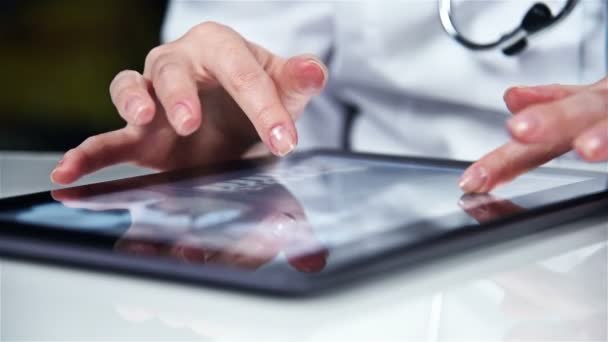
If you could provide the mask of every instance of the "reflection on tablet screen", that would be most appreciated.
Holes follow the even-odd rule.
[[[330,156],[315,156],[309,158],[289,159],[256,168],[179,180],[172,182],[127,189],[113,188],[103,194],[104,184],[95,185],[95,194],[88,194],[81,189],[76,193],[68,189],[54,192],[55,202],[37,204],[26,210],[0,213],[0,218],[9,216],[17,221],[61,229],[84,230],[116,237],[115,249],[129,253],[168,257],[191,263],[230,265],[246,269],[256,269],[262,266],[279,263],[301,272],[319,272],[330,263],[337,263],[352,257],[353,251],[338,247],[362,240],[357,253],[373,252],[376,247],[374,237],[385,231],[400,229],[406,239],[416,240],[449,229],[480,224],[525,209],[551,203],[556,198],[529,198],[523,203],[518,203],[518,197],[591,179],[577,176],[531,173],[496,191],[492,196],[464,197],[456,185],[462,169],[434,167],[414,164],[342,158]]]

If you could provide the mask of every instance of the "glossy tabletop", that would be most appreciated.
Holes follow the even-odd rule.
[[[132,340],[286,341],[345,341],[349,340],[424,341],[592,340],[603,341],[607,339],[608,283],[608,224],[603,217],[557,227],[546,232],[416,268],[394,273],[318,296],[296,299],[277,298],[206,287],[185,285],[149,279],[92,272],[0,258],[0,339],[8,341],[23,340]],[[0,197],[50,189],[49,173],[60,156],[53,154],[0,153]],[[84,179],[80,183],[93,182],[142,174],[147,171],[131,167],[115,167]]]

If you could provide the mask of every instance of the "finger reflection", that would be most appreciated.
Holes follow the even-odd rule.
[[[515,214],[524,210],[523,208],[508,200],[498,198],[490,194],[466,194],[461,197],[458,203],[459,207],[463,209],[466,213],[480,223],[487,223],[491,221]]]
[[[107,189],[104,184],[94,186],[53,191],[54,199],[71,208],[98,211],[114,209],[129,210],[131,223],[114,244],[115,250],[137,256],[168,258],[194,264],[213,264],[253,270],[279,259],[283,254],[288,265],[299,272],[319,272],[324,269],[329,252],[316,237],[300,203],[288,190],[278,183],[255,194],[255,198],[242,198],[253,194],[241,193],[223,195],[195,192],[173,187],[156,187],[141,189],[132,189],[129,183],[118,183]]]

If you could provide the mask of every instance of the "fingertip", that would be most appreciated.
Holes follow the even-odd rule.
[[[314,59],[308,59],[297,63],[296,72],[300,79],[300,84],[304,89],[308,90],[319,91],[323,89],[325,85],[327,77],[327,72],[324,67],[321,63]]]
[[[272,153],[279,157],[283,157],[292,152],[296,148],[298,141],[297,133],[293,124],[284,123],[276,126],[270,130],[270,139],[269,137],[270,146],[269,147]]]
[[[82,169],[79,164],[81,162],[79,159],[79,153],[76,149],[72,149],[65,153],[64,157],[60,160],[54,170],[50,173],[50,178],[53,183],[60,185],[67,185],[76,181],[82,177],[82,172],[78,170]]]
[[[130,124],[137,125],[143,125],[148,123],[153,119],[156,108],[155,102],[151,94],[143,77],[134,71],[125,75],[132,75],[130,76],[117,76],[118,81],[113,81],[110,92],[113,102],[121,117]]]
[[[58,168],[52,171],[50,175],[50,178],[53,183],[59,185],[68,185],[78,180],[80,176],[72,170],[62,167],[63,168]]]
[[[540,128],[540,124],[536,118],[532,115],[522,113],[522,114],[514,117],[507,121],[507,128],[511,136],[516,140],[523,143],[529,143],[534,142],[535,135]]]
[[[133,124],[137,125],[138,126],[142,126],[148,124],[153,120],[155,112],[155,110],[154,106],[147,105],[138,109],[135,113],[133,117]]]
[[[281,101],[292,118],[295,120],[300,116],[313,96],[320,94],[326,86],[328,78],[328,73],[327,69],[322,62],[315,57],[310,55],[300,55],[289,59],[276,74],[273,72],[272,77],[277,84]]]
[[[66,188],[68,189],[64,189],[54,190],[50,192],[51,196],[55,201],[62,202],[74,199],[75,196],[71,196],[72,189]]]
[[[601,137],[596,136],[594,137],[583,137],[575,140],[574,144],[574,148],[577,154],[587,161],[592,162],[602,161],[604,159],[608,158],[608,143],[602,141]]]
[[[307,56],[299,56],[294,58],[287,63],[291,68],[292,75],[295,79],[298,90],[307,93],[312,93],[319,92],[324,88],[327,81],[328,71],[324,64],[315,57],[306,55]]]
[[[56,175],[59,169],[64,165],[65,161],[65,157],[62,157],[62,158],[57,164],[51,172],[49,176],[52,183],[59,184],[57,180],[56,179]]]
[[[503,99],[505,102],[509,102],[513,97],[515,92],[517,91],[517,87],[510,87],[506,89],[503,94]]]
[[[561,99],[566,97],[576,92],[578,88],[574,86],[552,85],[543,85],[539,86],[520,86],[512,87],[506,90],[503,96],[503,98],[507,107],[511,113],[516,114],[533,105]]]
[[[184,120],[179,124],[179,127],[177,131],[178,134],[182,136],[188,136],[192,134],[200,128],[201,124],[201,122],[200,117],[189,117],[189,118],[182,119]]]
[[[57,169],[54,169],[50,174],[50,176],[49,177],[52,183],[55,184],[61,185],[61,184],[57,179],[56,177]]]
[[[195,114],[191,106],[184,103],[179,103],[173,108],[171,116],[174,118],[174,127],[177,134],[181,136],[188,136],[192,134],[199,129],[202,123],[202,114]]]
[[[458,185],[462,191],[466,194],[479,193],[487,192],[486,188],[487,189],[489,181],[489,176],[488,172],[485,167],[482,166],[477,163],[475,163],[465,170],[459,181]]]
[[[503,99],[509,111],[514,114],[521,110],[526,106],[522,103],[521,98],[521,87],[511,87],[505,91],[504,96],[503,94]]]
[[[146,118],[144,114],[147,114],[147,103],[139,96],[131,96],[127,101],[124,107],[125,117],[129,123],[137,125],[142,125]]]
[[[51,181],[55,184],[62,185],[68,185],[80,179],[82,175],[77,171],[75,167],[63,166],[57,168],[51,172],[50,177]]]

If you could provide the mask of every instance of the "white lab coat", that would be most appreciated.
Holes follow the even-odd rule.
[[[531,42],[527,51],[515,57],[507,57],[496,51],[483,53],[470,51],[456,43],[444,33],[440,25],[436,0],[332,2],[294,1],[217,1],[173,0],[170,4],[163,31],[163,40],[170,41],[177,38],[199,22],[211,20],[231,26],[248,39],[282,56],[311,53],[321,56],[330,67],[330,81],[326,91],[311,103],[298,123],[301,147],[340,147],[344,133],[346,104],[357,108],[358,114],[352,126],[350,142],[354,150],[454,158],[473,160],[508,140],[504,124],[509,115],[502,99],[504,90],[510,86],[555,83],[579,84],[596,81],[606,75],[606,0],[583,0],[566,20]],[[483,40],[493,39],[515,27],[535,0],[455,1],[456,22],[472,39]],[[548,4],[556,12],[566,1],[550,0]]]

